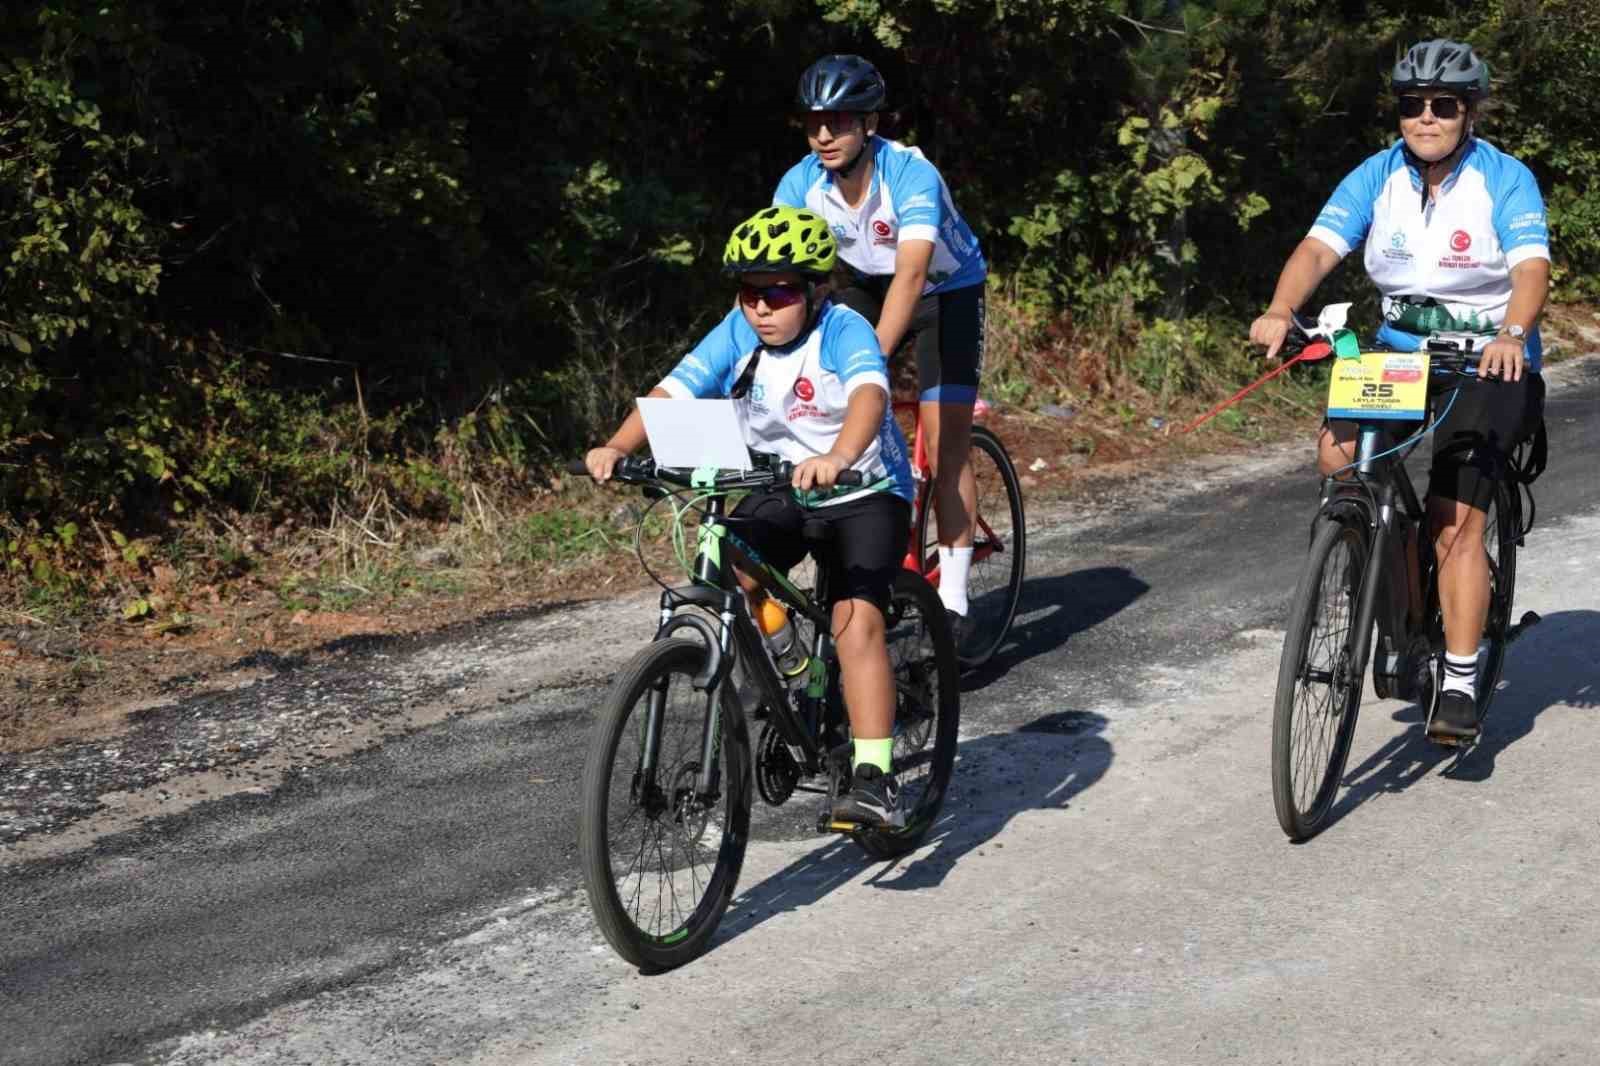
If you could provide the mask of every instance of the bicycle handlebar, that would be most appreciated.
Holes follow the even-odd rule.
[[[755,452],[756,467],[747,471],[718,469],[714,481],[714,488],[726,490],[768,488],[787,484],[791,481],[796,463]],[[694,469],[658,467],[653,459],[625,456],[614,466],[612,479],[629,484],[646,484],[661,482],[693,488]],[[864,482],[861,471],[847,468],[838,473],[834,484],[843,487],[859,486]],[[591,476],[587,466],[580,460],[571,460],[566,465],[566,472],[577,475]]]
[[[1423,350],[1430,358],[1430,369],[1435,373],[1474,372],[1482,353],[1474,348],[1473,343],[1483,339],[1476,335],[1460,334],[1449,334],[1429,338],[1425,341]],[[1321,338],[1314,338],[1309,333],[1318,326],[1315,321],[1302,317],[1298,312],[1291,312],[1291,325],[1279,354],[1293,356],[1313,343],[1327,343]]]

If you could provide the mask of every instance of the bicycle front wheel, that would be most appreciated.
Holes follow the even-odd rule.
[[[642,969],[656,971],[681,965],[704,952],[734,893],[749,835],[751,791],[749,739],[743,716],[726,681],[710,696],[693,688],[692,678],[705,665],[707,650],[698,640],[678,638],[655,642],[635,656],[617,678],[601,710],[582,776],[578,846],[588,897],[599,928],[620,956]],[[703,774],[706,732],[713,707],[717,708],[711,775]]]
[[[919,575],[903,569],[897,573],[885,619],[887,645],[896,694],[892,760],[906,817],[904,827],[866,830],[852,835],[860,847],[874,858],[891,858],[917,847],[937,821],[951,781],[959,729],[959,676],[951,631],[936,590]]]
[[[1365,532],[1354,524],[1326,516],[1318,521],[1304,570],[1292,602],[1279,669],[1274,711],[1272,746],[1272,776],[1275,807],[1282,830],[1293,840],[1304,840],[1320,830],[1332,806],[1348,756],[1362,692],[1362,635],[1353,632],[1358,596],[1367,555]]]
[[[1020,600],[1026,557],[1024,510],[1020,482],[1014,466],[1000,439],[987,427],[973,425],[969,457],[976,488],[976,510],[973,559],[969,579],[969,610],[957,650],[961,667],[971,670],[990,660],[1008,635]],[[932,506],[932,484],[924,486],[923,504],[919,511],[915,543],[920,546],[923,572],[937,584],[938,550],[937,525]]]

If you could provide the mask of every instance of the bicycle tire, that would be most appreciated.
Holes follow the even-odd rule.
[[[937,821],[952,778],[959,730],[959,676],[951,631],[936,590],[920,575],[905,569],[897,572],[886,617],[886,639],[896,691],[893,770],[900,784],[906,818],[904,827],[861,830],[851,837],[871,857],[885,860],[905,853],[919,845]]]
[[[1520,490],[1503,477],[1497,484],[1485,521],[1484,546],[1489,560],[1490,582],[1489,606],[1480,653],[1480,669],[1476,684],[1477,715],[1481,726],[1486,717],[1500,679],[1508,644],[1507,633],[1512,624],[1512,610],[1515,585],[1517,546],[1521,536],[1520,503],[1513,495]]]
[[[969,455],[977,487],[977,512],[985,519],[975,536],[974,560],[969,578],[969,612],[963,627],[965,636],[957,650],[961,669],[973,670],[990,660],[1009,634],[1018,607],[1026,562],[1026,525],[1020,482],[1014,465],[999,438],[986,427],[974,425]],[[923,483],[914,542],[919,546],[923,574],[930,573],[937,564],[937,524],[932,515],[932,482]]]
[[[1332,806],[1347,760],[1362,695],[1365,635],[1352,632],[1369,545],[1363,526],[1326,515],[1318,519],[1308,556],[1291,605],[1275,694],[1272,745],[1273,800],[1281,828],[1293,841],[1305,840],[1320,830]]]
[[[691,678],[705,665],[706,649],[698,639],[674,638],[658,641],[641,650],[619,673],[599,713],[583,770],[578,835],[580,862],[592,911],[602,933],[621,957],[646,972],[658,972],[688,963],[705,950],[733,896],[749,837],[752,782],[749,739],[744,717],[727,681],[721,685],[721,803],[704,804],[683,785],[699,767],[706,696],[692,687]],[[648,711],[646,696],[656,686],[665,686],[656,782],[648,794],[640,797],[638,773],[618,764],[619,754],[639,766]],[[661,860],[652,911],[644,869],[638,870],[637,887],[630,886],[628,870],[619,878],[616,862],[633,854],[638,862]],[[685,865],[694,899],[680,902],[674,861]],[[714,826],[719,831],[714,860],[701,843]],[[704,854],[711,869],[701,882],[694,859]],[[637,818],[637,846],[628,830]],[[623,753],[632,741],[633,755]]]

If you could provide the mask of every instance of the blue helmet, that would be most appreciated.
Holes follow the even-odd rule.
[[[886,86],[881,74],[870,62],[856,55],[828,55],[812,64],[801,76],[798,87],[798,102],[804,111],[875,112],[881,110],[886,100]]]

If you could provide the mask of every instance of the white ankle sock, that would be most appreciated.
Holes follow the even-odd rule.
[[[1446,651],[1442,691],[1457,691],[1475,699],[1475,689],[1477,662],[1477,653],[1467,656],[1459,656]]]
[[[973,552],[973,547],[949,547],[941,545],[939,549],[940,570],[938,592],[944,607],[962,616],[968,613],[968,602],[967,587]]]

